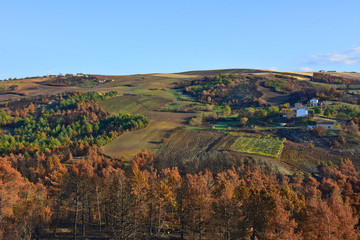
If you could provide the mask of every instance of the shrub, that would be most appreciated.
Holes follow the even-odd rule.
[[[313,130],[313,134],[317,136],[325,136],[327,133],[327,129],[325,127],[321,126],[316,126]]]

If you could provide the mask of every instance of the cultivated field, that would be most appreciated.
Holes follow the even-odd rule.
[[[104,152],[105,154],[115,158],[119,158],[123,157],[127,160],[129,160],[138,153],[143,150],[150,150],[156,152],[160,146],[163,139],[168,135],[170,131],[178,127],[182,127],[187,123],[187,119],[192,117],[195,114],[181,113],[157,112],[150,112],[148,111],[146,115],[150,118],[150,122],[149,126],[143,129],[135,131],[129,132],[118,137],[112,142],[104,146]]]
[[[260,163],[267,163],[275,169],[285,174],[292,174],[291,166],[285,165],[278,159],[271,157],[240,152],[234,150],[231,147],[239,136],[239,133],[234,133],[226,134],[222,131],[210,130],[202,130],[182,129],[173,133],[166,142],[167,143],[162,144],[156,154],[156,166],[160,168],[172,167],[177,166],[180,171],[191,172],[195,172],[200,170],[209,169],[214,172],[222,171],[232,167],[247,159],[248,160],[253,160]]]
[[[265,156],[276,158],[279,157],[282,151],[284,145],[285,139],[281,139],[270,137],[263,137],[259,135],[241,134],[235,141],[232,145],[231,148],[234,150],[239,152],[255,154]]]

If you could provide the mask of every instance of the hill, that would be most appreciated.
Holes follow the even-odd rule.
[[[318,83],[312,81],[312,73],[277,71],[250,69],[221,69],[192,71],[170,74],[143,74],[123,76],[91,75],[75,76],[69,75],[53,77],[38,77],[0,82],[0,102],[4,107],[16,108],[19,99],[24,103],[34,101],[51,101],[53,95],[61,96],[73,92],[89,92],[94,91],[100,93],[111,91],[117,91],[116,96],[97,102],[105,111],[115,114],[122,113],[143,114],[151,120],[147,128],[121,135],[103,147],[104,154],[113,158],[129,160],[139,152],[145,150],[154,151],[160,158],[167,159],[168,162],[161,162],[161,166],[178,166],[177,162],[193,160],[193,164],[200,159],[205,162],[214,156],[224,162],[230,161],[235,158],[243,159],[248,157],[272,164],[282,171],[288,173],[314,171],[318,162],[308,154],[302,155],[316,137],[306,130],[306,123],[299,124],[297,119],[282,119],[277,112],[269,112],[270,106],[278,108],[287,104],[293,105],[297,102],[307,103],[311,98],[318,98],[340,114],[340,119],[332,116],[339,124],[346,124],[356,116],[341,108],[345,103],[353,108],[357,107],[357,86],[350,86],[351,89],[344,89],[342,85]],[[279,160],[240,153],[222,151],[197,148],[196,151],[188,150],[187,155],[182,155],[180,151],[178,157],[170,158],[167,148],[173,149],[171,153],[174,157],[182,145],[199,135],[205,130],[206,134],[220,134],[224,137],[231,132],[257,131],[262,135],[270,135],[287,138],[297,133],[288,133],[291,129],[285,126],[278,134],[279,122],[285,122],[298,128],[304,128],[306,133],[310,136],[306,142],[296,137],[285,143],[284,152]],[[359,165],[356,160],[359,154],[355,149],[358,139],[350,139],[343,143],[339,140],[339,133],[335,131],[329,136],[325,145],[319,142],[310,152],[323,151],[326,156],[332,156],[328,159],[335,162],[346,156],[354,160],[355,166]],[[192,130],[191,134],[181,137],[182,140],[175,140],[176,136],[182,136],[176,129],[183,128],[195,128],[190,125],[192,119],[203,122],[194,126],[202,130]],[[208,84],[211,79],[219,74],[225,76],[232,76],[232,80],[228,82],[215,82]],[[355,80],[359,78],[359,73],[334,73],[329,74]],[[231,109],[231,116],[223,115],[224,105],[229,105]],[[241,125],[240,120],[243,116],[249,120],[245,125]],[[200,92],[191,91],[195,86],[204,90]],[[216,139],[206,144],[215,144]],[[302,164],[297,163],[301,158]],[[255,111],[249,114],[248,110]],[[326,117],[321,114],[317,117]]]

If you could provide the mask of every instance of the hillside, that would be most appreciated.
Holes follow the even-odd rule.
[[[120,113],[143,114],[151,120],[147,128],[122,135],[103,147],[104,154],[113,158],[130,160],[137,153],[144,150],[150,150],[156,153],[159,148],[158,155],[170,162],[160,164],[169,167],[177,165],[172,163],[181,161],[176,157],[172,160],[164,154],[164,148],[174,141],[164,144],[165,139],[173,139],[178,128],[191,127],[190,119],[196,119],[203,118],[201,126],[194,126],[210,134],[218,132],[223,134],[227,132],[258,131],[260,135],[268,134],[281,137],[289,135],[290,128],[284,126],[280,135],[276,132],[282,128],[277,125],[284,121],[298,128],[306,127],[306,123],[302,125],[293,120],[282,119],[277,117],[277,113],[269,113],[269,106],[277,108],[287,104],[293,105],[297,102],[305,103],[312,97],[320,98],[337,109],[343,104],[352,104],[357,98],[355,85],[350,91],[343,90],[341,85],[327,84],[320,84],[311,81],[312,73],[292,72],[245,69],[222,69],[212,70],[191,71],[173,74],[151,74],[120,76],[92,75],[74,76],[40,77],[7,81],[0,83],[1,92],[0,101],[4,106],[15,108],[19,99],[24,104],[34,99],[51,101],[53,95],[65,95],[71,92],[88,92],[92,91],[103,93],[110,91],[117,91],[117,96],[97,102],[105,111],[116,114]],[[313,171],[318,161],[314,160],[309,162],[310,154],[301,157],[304,153],[303,149],[307,149],[309,144],[313,144],[312,133],[307,133],[310,137],[307,142],[297,138],[292,139],[285,143],[284,151],[280,160],[271,160],[260,156],[260,160],[270,163],[287,173]],[[327,143],[316,146],[330,156],[329,160],[336,162],[343,156],[353,159],[356,166],[360,164],[357,160],[359,152],[354,148],[358,141],[352,138],[340,147],[335,147],[334,143],[339,145],[338,134],[336,131],[326,138]],[[236,76],[235,82],[228,85],[215,84],[206,88],[212,94],[211,101],[207,99],[206,95],[198,95],[194,92],[184,91],[196,83],[199,87],[205,81],[219,74]],[[355,73],[331,73],[330,74],[356,80],[359,74]],[[188,157],[185,161],[197,157],[199,153],[205,161],[212,153],[206,150]],[[215,154],[219,159],[223,157],[225,162],[235,157],[222,151]],[[224,105],[229,105],[232,110],[231,116],[223,116]],[[327,95],[330,88],[341,91],[342,96]],[[246,154],[236,153],[238,158],[259,158],[255,155],[251,156]],[[247,117],[248,122],[244,127],[240,123],[240,117]],[[343,116],[338,125],[345,124],[352,116],[347,119]],[[176,153],[182,143],[178,142],[172,147]],[[256,115],[259,110],[267,112],[268,116]],[[291,151],[292,155],[299,155],[298,159],[288,156],[286,151]],[[195,130],[193,134],[184,139],[195,137],[199,132]],[[306,158],[305,164],[298,164],[299,159]],[[246,112],[253,106],[255,113]],[[218,131],[213,129],[221,126]]]
[[[356,227],[360,214],[359,202],[360,196],[360,136],[359,132],[360,114],[360,90],[356,73],[304,73],[243,69],[225,69],[177,73],[118,76],[85,74],[17,79],[0,83],[0,238],[7,239],[246,239],[357,239],[360,235]]]

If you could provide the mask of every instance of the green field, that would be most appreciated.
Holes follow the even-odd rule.
[[[270,157],[276,158],[279,157],[282,151],[284,142],[285,142],[285,139],[281,139],[270,137],[265,137],[258,135],[251,135],[243,134],[238,137],[232,145],[231,148],[234,150],[239,152],[255,154]]]

